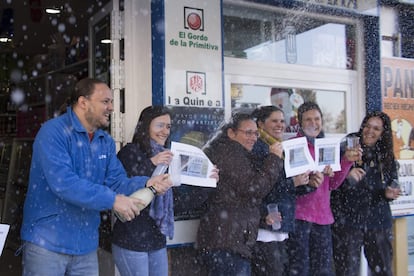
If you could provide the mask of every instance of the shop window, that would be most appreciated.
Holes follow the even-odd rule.
[[[287,127],[285,131],[288,134],[297,132],[299,128],[297,116],[297,109],[303,102],[312,101],[318,103],[322,111],[324,118],[324,131],[331,134],[346,133],[345,100],[345,91],[337,91],[314,89],[308,89],[293,87],[272,87],[260,85],[234,84],[231,85],[231,104],[232,112],[250,113],[256,108],[260,106],[273,105],[281,108],[284,112]]]
[[[414,22],[413,17],[414,19],[414,6],[409,6],[409,8],[401,9],[399,12],[399,26],[401,34],[401,57],[408,58],[414,58]]]
[[[332,68],[355,70],[355,24],[341,17],[332,17],[314,16],[309,12],[275,9],[265,10],[226,4],[223,6],[224,52],[225,57],[232,57],[277,63],[298,64]]]

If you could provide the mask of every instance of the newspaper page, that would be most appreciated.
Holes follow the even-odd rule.
[[[322,172],[326,165],[330,165],[333,171],[341,171],[340,160],[340,139],[336,138],[319,138],[315,140],[315,169]]]
[[[285,154],[285,161],[284,159],[286,177],[290,177],[304,173],[308,171],[313,171],[315,168],[315,163],[309,151],[307,141],[305,137],[300,137],[298,138],[290,139],[282,142],[283,149]]]
[[[197,147],[190,145],[182,143],[176,142],[172,142],[171,146],[171,150],[174,155],[174,157],[170,165],[170,171],[173,179],[179,175],[180,179],[179,183],[184,184],[196,186],[207,187],[216,187],[216,179],[210,177],[215,166],[212,163],[202,150]],[[173,180],[174,184],[177,182]]]
[[[4,224],[0,224],[0,257],[2,254],[2,252],[4,248],[6,239],[10,226],[11,225]]]

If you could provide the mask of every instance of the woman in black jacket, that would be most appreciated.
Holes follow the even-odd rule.
[[[262,168],[258,167],[252,150],[258,136],[258,130],[255,122],[249,114],[235,114],[229,124],[222,128],[222,133],[214,139],[205,151],[212,162],[216,164],[220,171],[220,178],[216,190],[212,193],[207,201],[207,210],[201,219],[198,231],[197,246],[205,260],[209,275],[250,275],[251,271],[250,260],[257,236],[260,218],[260,213],[259,209],[264,196],[269,193],[280,174],[283,167],[282,152],[282,143],[276,143],[270,147],[270,154],[264,159]]]
[[[172,238],[174,229],[173,197],[171,188],[164,195],[157,194],[151,204],[141,211],[139,215],[129,222],[116,221],[113,229],[112,252],[115,263],[122,276],[133,275],[168,275],[168,262],[166,246],[166,237]],[[172,153],[168,150],[171,125],[171,117],[168,109],[161,106],[149,106],[142,111],[136,127],[132,142],[127,144],[119,151],[118,156],[129,176],[140,175],[151,176],[157,165],[171,163]]]
[[[288,262],[287,241],[289,234],[294,232],[296,195],[302,195],[314,191],[316,188],[309,185],[309,172],[292,177],[287,178],[284,169],[280,174],[271,191],[263,200],[261,210],[261,219],[258,236],[253,255],[252,264],[252,274],[256,276],[263,275],[285,275],[287,270]],[[283,110],[275,106],[261,106],[254,111],[252,115],[256,120],[259,131],[261,135],[254,147],[253,152],[258,159],[260,167],[262,162],[269,154],[269,149],[270,145],[277,141],[281,143],[286,126]],[[277,203],[282,219],[280,229],[273,229],[267,222],[268,216],[267,205],[271,203]]]
[[[364,119],[358,133],[348,135],[360,137],[361,146],[363,150],[362,160],[356,162],[355,166],[350,171],[347,178],[338,190],[332,193],[331,202],[335,220],[333,231],[334,258],[336,274],[345,276],[359,275],[361,246],[365,247],[364,252],[372,275],[392,275],[392,217],[389,202],[399,197],[400,188],[393,185],[398,179],[397,168],[393,152],[393,145],[390,118],[384,113],[379,111],[368,114]]]

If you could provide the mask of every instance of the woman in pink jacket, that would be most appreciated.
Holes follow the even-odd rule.
[[[360,152],[353,156],[353,151],[346,151],[344,155],[341,159],[341,170],[333,173],[330,166],[326,166],[322,172],[314,171],[309,176],[309,185],[317,187],[315,190],[305,195],[297,196],[296,202],[295,223],[295,230],[289,239],[288,245],[289,259],[289,275],[316,275],[320,276],[325,275],[334,275],[333,267],[332,252],[331,225],[334,221],[330,206],[330,191],[339,187],[345,178],[354,161],[358,160],[361,156]],[[324,138],[322,113],[318,105],[312,102],[306,102],[298,108],[298,119],[300,127],[296,137],[307,137],[309,151],[314,159],[315,157],[314,142],[316,138]]]

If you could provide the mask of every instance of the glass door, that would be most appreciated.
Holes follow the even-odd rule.
[[[90,77],[96,78],[106,82],[110,86],[110,71],[109,71],[111,63],[111,45],[112,41],[111,34],[111,14],[113,5],[112,1],[109,3],[90,19],[89,26],[89,36],[90,40],[89,55],[90,64],[89,62],[89,72]]]
[[[123,77],[124,73],[123,66],[123,39],[122,37],[124,24],[121,23],[123,5],[120,5],[120,0],[113,0],[108,2],[101,10],[90,19],[89,26],[89,35],[90,39],[89,50],[90,57],[89,62],[89,76],[104,81],[112,89],[114,98],[113,106],[114,110],[111,116],[111,122],[109,131],[116,142],[118,150],[123,140],[123,120],[124,84]]]
[[[273,64],[230,58],[225,58],[225,115],[227,119],[235,112],[250,112],[257,107],[265,105],[276,105],[284,110],[287,126],[286,135],[290,136],[298,131],[297,109],[304,101],[314,101],[321,107],[324,118],[324,130],[327,135],[334,136],[342,136],[346,133],[357,130],[363,113],[363,103],[356,98],[356,91],[357,75],[355,71],[312,67],[296,65]]]
[[[89,24],[89,76],[104,81],[113,90],[114,98],[114,110],[111,116],[111,123],[108,131],[117,142],[119,134],[120,106],[119,74],[114,68],[115,60],[117,65],[120,63],[119,52],[120,39],[118,35],[120,33],[119,28],[119,0],[112,0],[90,19]],[[99,268],[100,275],[116,275],[116,270],[111,255],[111,233],[113,217],[111,210],[101,212],[101,224],[99,230],[99,248],[98,252]]]

